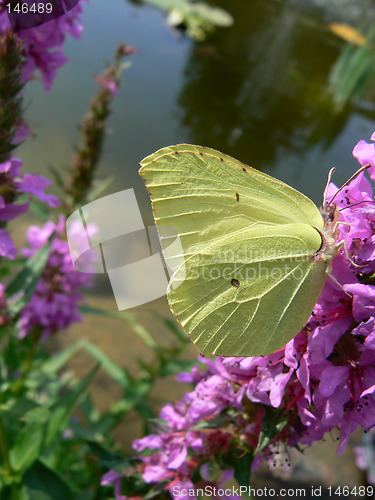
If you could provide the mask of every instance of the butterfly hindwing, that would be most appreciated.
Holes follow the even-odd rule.
[[[212,245],[204,251],[187,259],[182,267],[177,270],[169,286],[168,297],[171,309],[201,353],[228,356],[256,356],[272,352],[282,347],[304,327],[323,287],[326,278],[325,269],[326,265],[323,261],[315,262],[310,258],[320,241],[320,236],[314,228],[301,224],[271,227],[265,235],[261,230],[237,234],[236,239]]]

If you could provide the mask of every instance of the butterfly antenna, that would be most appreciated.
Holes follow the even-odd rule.
[[[353,204],[351,204],[338,210],[340,211],[340,212],[346,209],[351,208],[364,203],[373,204],[375,204],[375,201],[368,201],[364,200]]]
[[[323,202],[324,206],[326,204],[326,200],[328,188],[334,173],[336,169],[333,166],[329,172],[326,186],[324,190],[323,198]]]
[[[371,167],[371,166],[372,165],[368,164],[364,166],[363,166],[359,169],[338,189],[328,204],[329,205],[331,205],[334,199],[337,195],[339,193],[353,180],[361,173]],[[331,170],[328,177],[328,185],[330,181],[330,176],[331,172],[334,173],[331,171],[335,169],[331,169]],[[325,192],[326,194],[326,189]]]

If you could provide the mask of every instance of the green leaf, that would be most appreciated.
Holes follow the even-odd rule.
[[[75,500],[93,500],[95,496],[95,491],[92,489],[88,489],[88,490],[81,492],[76,495]]]
[[[146,0],[146,3],[157,8],[165,10],[170,10],[174,8],[181,9],[182,9],[186,8],[186,4],[187,4],[186,0]]]
[[[74,498],[74,494],[70,487],[60,474],[52,469],[42,462],[38,460],[25,474],[23,480],[29,491],[28,491],[30,500],[71,500]]]
[[[157,346],[150,334],[149,334],[145,328],[141,326],[137,320],[133,315],[126,311],[108,311],[97,308],[90,306],[80,306],[79,311],[84,314],[94,314],[107,317],[111,317],[117,319],[122,319],[127,321],[138,336],[150,349],[155,350]]]
[[[113,469],[120,473],[132,466],[131,461],[128,457],[123,455],[124,454],[115,453],[102,446],[101,444],[88,440],[87,442],[94,456],[99,460],[100,464],[109,469]]]
[[[32,409],[25,413],[21,419],[23,421],[31,423],[46,423],[50,416],[50,412],[48,408],[41,406],[39,406]]]
[[[185,360],[173,359],[166,362],[162,368],[160,375],[161,376],[175,375],[181,372],[189,372],[193,366],[197,364],[196,360]]]
[[[82,341],[80,340],[68,348],[63,351],[56,354],[46,361],[43,364],[40,368],[44,373],[49,374],[56,374],[59,370],[65,366],[68,361],[76,352],[82,348]]]
[[[233,457],[229,464],[233,467],[234,473],[234,477],[237,482],[239,486],[244,486],[248,487],[250,485],[251,467],[253,461],[254,455],[252,450],[248,450],[245,454],[238,458]],[[235,451],[238,453],[238,450]]]
[[[145,401],[146,396],[150,391],[152,387],[152,382],[148,379],[146,380],[141,380],[137,381],[133,380],[129,387],[125,391],[125,397],[114,404],[112,408],[114,412],[128,412],[135,407],[143,417],[149,418],[149,416],[154,416],[152,411],[149,407]]]
[[[188,0],[143,0],[150,5],[168,12],[168,23],[172,26],[184,26],[187,35],[198,41],[204,40],[208,33],[212,31],[215,26],[226,27],[233,25],[233,18],[228,12],[223,9],[211,6],[207,3]]]
[[[83,348],[93,356],[100,364],[103,369],[106,370],[109,375],[124,388],[127,388],[130,384],[130,377],[127,373],[125,369],[120,367],[97,347],[86,340],[82,340],[80,344]]]
[[[95,422],[99,420],[100,416],[100,414],[98,410],[93,403],[89,393],[87,393],[83,399],[80,404],[80,411],[82,411],[82,413],[86,421],[92,423],[90,422]]]
[[[6,295],[9,297],[20,295],[14,301],[10,301],[8,308],[9,315],[12,317],[16,316],[29,301],[34,291],[47,263],[51,247],[53,235],[50,236],[47,244],[40,248],[31,258],[27,260],[22,270],[17,274],[13,280],[8,286],[6,290]]]
[[[19,433],[13,446],[10,451],[10,459],[12,470],[17,471],[26,470],[39,456],[42,451],[42,444],[44,439],[45,429],[44,423],[36,422],[32,422],[24,427]]]
[[[195,14],[210,23],[216,26],[223,27],[230,27],[233,23],[233,18],[228,12],[223,9],[211,6],[202,2],[197,3],[193,3],[190,8],[190,12]]]
[[[84,396],[88,387],[97,371],[100,366],[97,366],[78,384],[73,388],[66,392],[50,409],[51,413],[47,428],[45,442],[45,446],[48,447],[51,443],[57,434],[62,432],[68,423],[69,418],[80,398]]]
[[[159,319],[161,319],[168,328],[170,330],[174,333],[179,340],[185,342],[186,344],[188,343],[188,339],[186,334],[183,330],[183,329],[178,326],[175,321],[170,320],[170,319],[163,316],[156,311],[155,314]]]
[[[151,419],[155,418],[155,414],[151,407],[143,400],[137,404],[136,403],[135,408],[142,417],[144,420],[146,427],[147,429],[148,427],[148,421]]]
[[[74,437],[78,437],[80,439],[93,441],[98,442],[103,442],[107,441],[107,438],[118,423],[119,419],[117,416],[106,413],[101,419],[96,422],[90,422],[87,427],[83,427],[78,423],[73,420],[70,424],[70,429],[73,431]]]
[[[5,418],[10,418],[14,420],[19,420],[28,412],[34,409],[40,407],[33,401],[25,397],[15,400],[9,400],[4,403],[0,405],[0,411]]]
[[[150,500],[158,496],[162,496],[166,488],[166,483],[159,483],[161,484],[154,485],[148,492],[144,497],[144,500]]]
[[[26,398],[21,398],[18,400],[8,400],[5,404],[1,405],[0,410],[1,420],[3,424],[7,444],[11,450],[17,439],[20,439],[20,434],[26,425],[21,419],[30,411],[32,411],[39,406],[35,402],[31,401]]]
[[[54,179],[57,186],[61,188],[63,188],[65,183],[64,184],[64,180],[59,170],[53,166],[49,166],[49,168],[48,168],[51,174]]]
[[[36,198],[33,198],[30,203],[30,207],[29,205],[30,210],[37,218],[43,222],[48,222],[46,221],[50,220],[49,212],[46,208],[46,203],[45,203],[40,200]]]
[[[265,407],[265,416],[263,417],[262,424],[257,447],[255,451],[255,454],[263,450],[263,448],[269,444],[272,439],[278,435],[285,426],[287,424],[287,420],[284,415],[284,410],[279,410],[269,407]]]

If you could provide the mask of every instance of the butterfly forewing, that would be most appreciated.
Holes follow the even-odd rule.
[[[237,232],[241,229],[278,224],[303,223],[320,228],[323,227],[322,217],[313,202],[302,194],[287,185],[240,162],[215,150],[198,146],[180,145],[162,149],[142,161],[140,173],[144,179],[150,194],[153,206],[155,220],[159,229],[163,226],[173,228],[179,233],[183,250],[186,257],[206,247],[208,243]]]
[[[219,354],[225,356],[262,355],[280,348],[304,326],[326,280],[324,261],[315,262],[313,256],[320,248],[322,240],[318,230],[323,230],[323,221],[318,209],[311,200],[289,186],[230,157],[212,149],[188,145],[178,145],[162,149],[142,161],[140,172],[150,193],[156,222],[166,260],[175,273],[169,287],[168,297],[171,308],[200,351],[206,354]],[[173,232],[179,235],[180,245],[170,247]],[[264,275],[258,274],[260,265]]]

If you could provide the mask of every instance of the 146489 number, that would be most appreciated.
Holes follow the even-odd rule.
[[[45,4],[40,2],[38,3],[34,3],[30,4],[26,3],[19,3],[13,4],[7,3],[6,7],[9,13],[22,13],[26,14],[31,13],[36,13],[43,14],[45,13],[50,14],[53,8],[52,3],[47,3]]]

